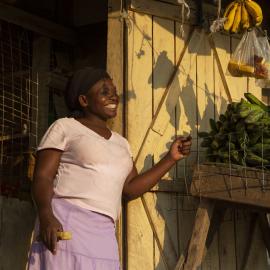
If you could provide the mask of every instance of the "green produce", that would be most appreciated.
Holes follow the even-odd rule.
[[[218,128],[216,123],[214,119],[210,118],[209,122],[210,124],[210,126],[213,131],[218,132]]]
[[[243,97],[240,102],[233,102],[227,106],[227,110],[222,114],[220,115],[218,120],[209,119],[210,129],[208,132],[199,132],[199,137],[203,138],[200,146],[206,148],[206,156],[208,161],[215,162],[232,163],[244,166],[253,166],[257,167],[270,165],[270,107],[266,105],[250,93],[245,93],[245,100]]]
[[[245,162],[246,160],[247,165],[252,166],[256,166],[269,165],[269,161],[267,159],[263,159],[263,158],[257,155],[250,152],[249,152],[246,157]]]
[[[257,123],[264,115],[264,111],[252,110],[254,111],[251,111],[247,117],[245,119],[245,123],[250,124]]]
[[[269,111],[269,109],[267,105],[266,105],[261,101],[253,95],[250,93],[245,93],[244,95],[248,101],[252,104],[255,104],[259,106],[265,111]]]

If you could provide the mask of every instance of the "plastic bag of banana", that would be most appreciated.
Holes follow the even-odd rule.
[[[253,77],[257,79],[268,79],[270,75],[268,71],[269,63],[270,59],[268,59],[267,55],[267,51],[264,50],[257,37],[257,30],[253,28],[253,30],[245,32],[230,60],[228,66],[228,71],[229,75],[236,77],[243,77],[241,76],[249,77]]]
[[[259,4],[252,0],[236,0],[232,2],[226,7],[223,17],[227,19],[226,20],[224,24],[224,30],[229,32],[232,33],[238,33],[244,30],[252,28],[252,27],[261,25],[263,19],[263,15],[262,10]]]
[[[267,68],[268,72],[269,75],[267,79],[256,79],[256,85],[262,88],[270,88],[270,47],[267,35],[263,35],[258,37],[258,40],[265,56],[264,55],[265,61],[265,67]]]

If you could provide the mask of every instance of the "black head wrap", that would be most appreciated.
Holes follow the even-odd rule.
[[[76,71],[69,81],[66,88],[65,95],[66,104],[68,108],[71,112],[71,115],[77,115],[82,113],[82,110],[78,100],[79,96],[87,93],[90,88],[101,79],[110,78],[109,74],[104,70],[91,67],[86,67],[77,71]]]

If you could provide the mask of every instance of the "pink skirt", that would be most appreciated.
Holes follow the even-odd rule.
[[[115,233],[115,228],[114,223],[110,217],[94,212],[82,208],[72,204],[63,199],[58,199],[54,198],[52,201],[53,210],[55,215],[61,223],[65,231],[69,231],[72,232],[72,240],[62,240],[57,242],[57,252],[55,256],[40,242],[34,241],[31,248],[28,264],[28,270],[119,270],[120,268],[118,249]],[[39,226],[37,221],[34,240],[38,234],[38,230]]]

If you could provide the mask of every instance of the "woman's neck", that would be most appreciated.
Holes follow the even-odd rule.
[[[102,119],[101,118],[96,116],[92,114],[86,114],[86,115],[78,119],[79,120],[80,120],[84,122],[86,123],[84,124],[88,124],[92,126],[103,127],[107,127],[107,125],[106,120]]]

